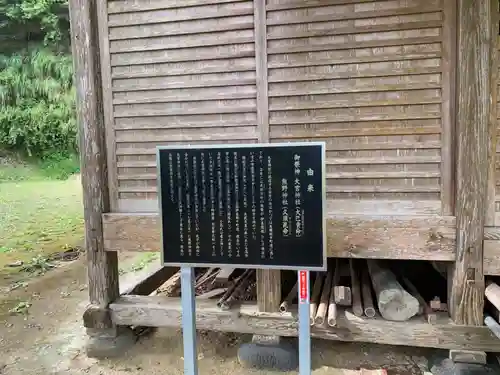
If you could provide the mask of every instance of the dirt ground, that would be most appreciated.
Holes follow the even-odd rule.
[[[137,344],[119,359],[99,361],[87,358],[84,351],[86,337],[82,324],[81,316],[87,302],[86,270],[81,259],[64,267],[51,272],[24,287],[11,291],[8,302],[4,296],[3,303],[11,303],[12,299],[25,300],[31,304],[26,315],[11,315],[0,312],[0,375],[69,374],[112,375],[157,374],[183,374],[182,335],[179,329],[160,329],[150,335],[141,337]],[[431,352],[419,349],[361,344],[350,344],[319,340],[313,342],[313,375],[331,375],[352,374],[348,369],[385,367],[390,374],[405,375],[422,374]],[[211,332],[203,332],[198,337],[199,375],[210,374],[226,375],[267,374],[272,373],[240,367],[236,357],[238,345],[251,339],[248,335],[227,334]],[[129,284],[135,276],[128,274],[122,284]]]

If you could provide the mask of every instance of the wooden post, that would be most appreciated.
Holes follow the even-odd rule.
[[[96,0],[71,0],[69,4],[73,55],[77,98],[77,117],[79,125],[79,143],[81,162],[81,177],[83,188],[83,197],[85,228],[85,244],[87,252],[90,306],[84,314],[84,323],[87,328],[110,331],[114,327],[107,311],[108,305],[119,297],[117,252],[104,252],[102,214],[109,211],[109,195],[107,182],[106,145],[99,55],[99,41],[96,5]]]
[[[494,107],[491,102],[491,76],[497,37],[497,25],[493,23],[497,0],[478,1],[474,0],[458,0],[457,95],[457,172],[457,189],[455,205],[457,221],[456,236],[456,262],[451,268],[451,289],[449,295],[449,309],[455,323],[469,325],[483,325],[484,289],[483,260],[483,237],[488,194],[487,188],[489,167],[490,140],[495,130],[490,119],[490,112]]]
[[[258,0],[254,2],[255,53],[256,59],[257,113],[259,133],[259,142],[264,143],[269,143],[269,118],[268,95],[267,47],[266,9],[264,0]],[[279,307],[281,302],[281,276],[279,270],[258,270],[256,275],[257,283],[257,300],[260,311],[275,312],[279,311]]]

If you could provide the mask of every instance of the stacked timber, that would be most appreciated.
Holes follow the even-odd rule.
[[[256,292],[255,271],[231,268],[197,268],[195,271],[195,293],[197,299],[218,299],[217,306],[222,309],[229,309],[234,302],[240,300],[252,300],[256,298]],[[157,290],[157,294],[172,297],[179,297],[181,292],[181,283],[180,270],[161,285]]]
[[[339,311],[347,309],[353,314],[359,317],[373,318],[378,315],[387,320],[396,321],[406,321],[417,315],[424,315],[427,321],[432,324],[436,322],[438,313],[446,310],[446,304],[441,303],[438,296],[431,300],[426,300],[409,278],[399,275],[383,262],[375,260],[337,259],[329,264],[326,272],[317,272],[311,280],[310,305],[310,324],[316,326],[326,326],[335,327],[337,323],[337,315]],[[296,282],[286,295],[280,307],[280,312],[287,312],[297,299],[297,284]]]
[[[490,330],[494,335],[500,339],[500,326],[499,322],[500,314],[500,286],[494,282],[490,280],[486,280],[485,297],[490,306],[490,310],[484,316],[484,323]]]

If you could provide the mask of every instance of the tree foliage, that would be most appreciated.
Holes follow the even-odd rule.
[[[43,156],[52,153],[65,153],[74,152],[76,148],[76,130],[72,62],[68,52],[69,29],[66,0],[0,0],[0,42],[11,47],[10,52],[0,56],[0,148],[6,148],[30,155]]]
[[[68,9],[67,0],[0,0],[0,32],[2,39],[6,40],[17,41],[19,44],[24,43],[42,42],[47,46],[54,46],[57,44],[67,44],[69,34]]]
[[[49,50],[39,49],[19,54],[0,58],[0,135],[0,143],[6,147],[33,155],[43,155],[53,152],[68,152],[76,150],[76,130],[74,93],[71,57],[54,53]]]

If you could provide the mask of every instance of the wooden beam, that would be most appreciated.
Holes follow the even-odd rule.
[[[256,74],[257,106],[257,121],[259,132],[259,142],[264,143],[268,143],[270,139],[269,116],[268,79],[267,56],[267,34],[266,11],[266,0],[256,0],[254,4],[254,20],[255,42]],[[279,311],[279,306],[281,302],[281,272],[278,270],[258,270],[256,275],[257,285],[257,297],[259,308],[263,311],[267,311],[274,312]]]
[[[443,9],[442,69],[442,117],[441,176],[440,180],[441,184],[441,205],[443,215],[453,215],[454,211],[454,198],[455,192],[453,187],[455,182],[454,159],[455,155],[453,147],[454,143],[455,129],[454,129],[456,110],[456,104],[454,100],[456,87],[456,16],[456,0],[444,0]]]
[[[457,191],[455,204],[457,221],[456,244],[456,261],[451,270],[449,301],[449,308],[452,317],[456,324],[483,325],[484,287],[483,262],[483,237],[488,195],[488,181],[490,142],[494,129],[490,120],[490,112],[494,109],[491,104],[492,49],[496,48],[498,25],[493,24],[496,0],[477,1],[473,0],[458,0],[457,97],[458,101],[457,130]]]
[[[497,179],[496,172],[497,122],[497,103],[498,81],[498,49],[497,44],[498,40],[499,10],[499,4],[496,0],[492,6],[492,25],[496,28],[492,37],[494,44],[491,49],[490,84],[490,96],[489,94],[490,104],[489,118],[490,124],[489,140],[488,169],[487,194],[485,217],[485,225],[494,226],[496,213],[495,211],[496,179]]]
[[[439,314],[436,324],[428,324],[423,318],[418,317],[406,322],[393,322],[378,318],[362,318],[340,308],[337,317],[337,326],[333,328],[311,327],[311,336],[320,338],[340,341],[369,342],[383,344],[453,349],[481,350],[491,352],[500,352],[500,341],[491,333],[487,327],[465,326],[454,325],[444,313]],[[298,322],[296,306],[292,306],[290,313],[275,313],[259,312],[258,305],[246,303],[227,311],[218,310],[215,301],[197,300],[196,319],[197,328],[218,331],[287,336],[298,336]],[[171,298],[159,296],[148,297],[136,296],[123,296],[110,306],[112,319],[116,324],[163,327],[180,327],[182,310],[179,298]]]
[[[149,270],[132,285],[124,290],[119,294],[136,295],[149,295],[158,288],[173,275],[178,271],[178,267],[159,266],[161,267],[155,267],[153,271],[149,271]]]
[[[500,240],[485,240],[483,246],[484,254],[483,271],[485,275],[495,275],[500,276]]]
[[[455,217],[425,216],[380,216],[374,217],[358,215],[352,216],[338,216],[327,220],[327,254],[331,257],[372,258],[401,259],[422,259],[442,261],[450,261],[455,259]],[[154,213],[136,214],[113,213],[103,215],[104,226],[105,248],[109,251],[159,251],[161,247],[161,233],[158,214]]]
[[[77,120],[79,124],[79,143],[81,163],[81,177],[83,188],[83,198],[85,229],[85,241],[88,263],[88,279],[90,304],[99,309],[106,309],[107,305],[119,297],[117,252],[105,252],[103,232],[102,214],[109,211],[110,205],[108,185],[106,146],[99,53],[99,42],[96,0],[71,0],[69,5],[76,92],[77,96]],[[103,318],[102,322],[95,322],[95,328],[111,328],[108,320]]]
[[[281,301],[281,270],[264,270],[258,269],[256,275],[257,285],[257,298],[259,310],[263,312],[278,312]]]

